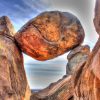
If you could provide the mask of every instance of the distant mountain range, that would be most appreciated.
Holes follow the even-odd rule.
[[[42,89],[31,89],[32,92],[37,92],[41,90]]]

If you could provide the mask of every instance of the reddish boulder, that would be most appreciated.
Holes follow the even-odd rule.
[[[67,12],[51,11],[50,12],[46,12],[42,13],[33,19],[31,20],[25,25],[21,28],[15,36],[15,38],[19,46],[23,52],[34,58],[38,60],[48,60],[56,57],[65,53],[66,52],[79,45],[83,42],[84,36],[84,31],[82,26],[79,20],[73,15]]]

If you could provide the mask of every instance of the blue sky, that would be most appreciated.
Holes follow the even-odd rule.
[[[35,16],[48,7],[48,4],[44,2],[41,0],[0,0],[0,15],[3,16],[1,15],[6,15],[10,17],[10,18],[13,22],[14,25],[17,31],[24,23],[25,25],[25,21],[26,23],[27,21]]]
[[[94,24],[93,26],[94,8],[95,0],[0,0],[0,16],[6,15],[6,16],[10,17],[10,18],[12,21],[16,31],[22,27],[25,23],[36,16],[43,11],[52,10],[57,10],[70,12],[77,16],[80,20],[84,28],[86,35],[84,42],[84,44],[88,44],[91,46],[91,50],[92,49],[98,37],[95,31]],[[24,55],[25,70],[26,70],[27,75],[30,87],[36,89],[38,89],[43,88],[47,86],[52,82],[56,81],[64,75],[66,71],[67,55],[67,54],[64,55],[59,57],[52,60],[43,62],[37,61],[28,56]]]

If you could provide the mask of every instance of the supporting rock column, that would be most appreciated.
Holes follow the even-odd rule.
[[[8,17],[4,16],[2,17],[0,17],[0,100],[30,100],[30,97],[31,93],[29,88],[28,85],[25,73],[23,61],[23,56],[21,51],[16,44],[15,39],[14,41],[13,35],[15,34],[14,31],[13,27]]]
[[[86,63],[87,60],[90,54],[90,47],[87,45],[82,45],[84,46],[79,46],[70,51],[70,52],[67,57],[68,61],[66,68],[66,74],[68,75],[72,75],[77,71],[78,67],[81,67],[79,66],[85,63]]]

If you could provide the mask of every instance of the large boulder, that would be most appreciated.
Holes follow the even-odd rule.
[[[23,52],[36,59],[39,60],[43,61],[44,60],[48,60],[56,57],[65,53],[66,52],[79,45],[83,42],[84,36],[84,31],[82,26],[79,20],[73,15],[67,12],[54,11],[50,11],[48,12],[44,12],[39,15],[38,16],[31,20],[22,27],[15,36],[15,38],[19,46]]]

